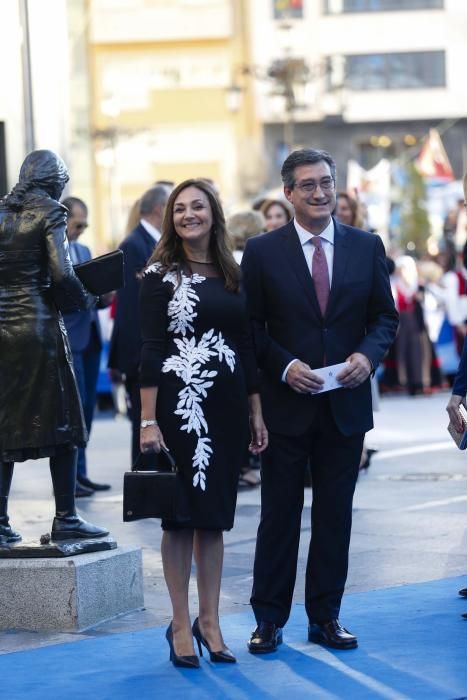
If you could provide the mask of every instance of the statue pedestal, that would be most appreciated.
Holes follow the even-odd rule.
[[[0,557],[0,629],[17,629],[35,631],[44,630],[66,632],[79,632],[124,613],[144,608],[142,564],[142,550],[133,546],[117,547],[115,542],[115,548],[76,555],[50,554],[44,558],[18,558],[19,551],[15,556]]]

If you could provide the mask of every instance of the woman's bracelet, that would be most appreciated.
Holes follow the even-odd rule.
[[[143,429],[152,426],[157,426],[158,424],[157,420],[152,420],[142,419],[140,425],[141,429]]]

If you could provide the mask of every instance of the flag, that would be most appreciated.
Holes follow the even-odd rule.
[[[420,152],[415,162],[416,167],[422,177],[435,181],[440,184],[453,181],[454,177],[453,171],[439,133],[436,129],[430,129],[428,137],[425,141]]]

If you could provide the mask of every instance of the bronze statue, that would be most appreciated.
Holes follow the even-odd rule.
[[[77,309],[84,309],[94,302],[74,273],[68,250],[66,234],[66,209],[58,201],[69,178],[65,164],[56,154],[47,150],[35,150],[27,156],[21,167],[18,184],[0,202],[0,546],[19,542],[22,536],[10,526],[7,509],[14,462],[49,457],[56,509],[51,534],[53,540],[103,537],[109,534],[106,530],[86,522],[75,512],[75,494],[77,446],[85,445],[87,436],[66,332],[56,299],[64,299]]]

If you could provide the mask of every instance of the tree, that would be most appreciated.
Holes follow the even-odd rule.
[[[418,258],[426,252],[426,243],[431,234],[430,225],[426,205],[426,189],[424,181],[422,177],[413,163],[409,163],[407,167],[407,182],[403,193],[401,205],[401,226],[400,241],[401,247],[407,249],[411,254],[415,254]]]

